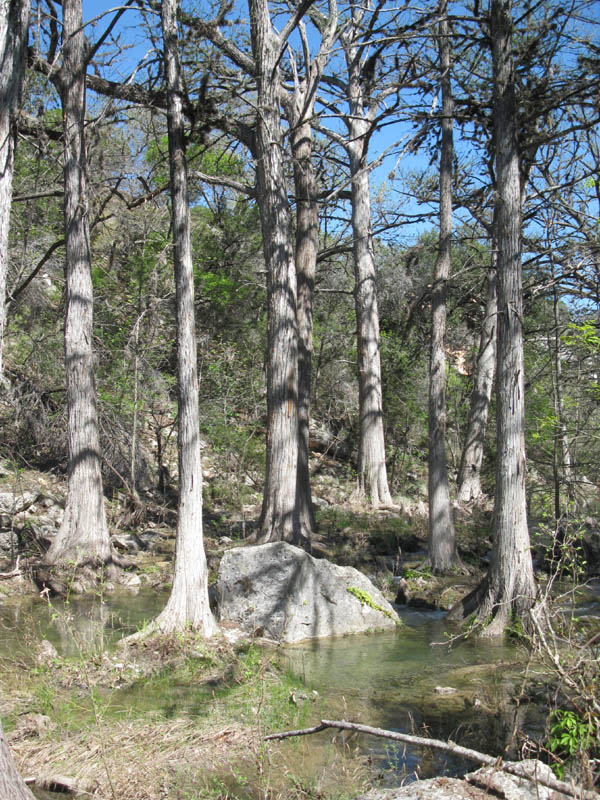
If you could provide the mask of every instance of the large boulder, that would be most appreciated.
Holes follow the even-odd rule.
[[[217,584],[217,599],[220,621],[250,633],[261,635],[280,642],[292,643],[308,639],[394,628],[400,622],[393,608],[368,578],[354,568],[338,566],[324,559],[317,559],[300,549],[284,542],[277,542],[263,545],[232,549],[225,552],[219,568]]]

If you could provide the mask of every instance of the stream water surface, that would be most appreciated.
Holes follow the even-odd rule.
[[[519,713],[519,725],[534,732],[540,728],[542,715],[533,705],[516,709],[509,699],[523,674],[526,652],[515,644],[485,640],[451,641],[440,613],[401,609],[402,624],[396,632],[314,641],[278,650],[278,657],[298,681],[298,687],[307,686],[319,693],[319,714],[335,719],[341,718],[388,729],[453,740],[489,753],[511,752],[516,746],[514,731],[515,714]],[[100,598],[73,597],[68,604],[30,600],[0,606],[0,656],[16,659],[34,651],[42,638],[50,641],[62,655],[71,656],[108,649],[120,638],[139,629],[165,605],[166,593],[144,590],[135,595],[117,593]],[[417,773],[424,777],[435,774],[458,774],[473,766],[434,751],[391,746],[385,740],[363,737],[342,744],[359,748],[375,771],[387,775],[386,782],[397,783],[398,779]],[[126,701],[171,715],[193,712],[194,687],[179,684],[145,696],[143,684]]]

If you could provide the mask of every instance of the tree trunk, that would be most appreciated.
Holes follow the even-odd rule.
[[[0,723],[0,800],[35,800],[34,796],[22,779],[17,771]]]
[[[313,339],[313,303],[319,236],[318,206],[316,199],[316,183],[312,161],[312,129],[309,121],[300,122],[300,115],[304,106],[304,97],[300,95],[291,99],[288,117],[293,162],[296,203],[296,237],[295,258],[297,282],[298,366],[298,455],[297,478],[297,504],[301,530],[307,539],[316,528],[311,492],[309,464],[309,437]],[[303,115],[310,118],[312,108]]]
[[[157,627],[164,632],[194,628],[209,636],[215,632],[216,626],[209,606],[208,589],[208,571],[203,542],[202,511],[202,480],[198,402],[198,383],[194,301],[194,281],[191,244],[187,170],[185,150],[183,104],[176,22],[177,0],[162,0],[161,14],[166,72],[168,111],[168,128],[173,232],[174,242],[173,254],[176,292],[178,388],[178,433],[179,495],[174,576],[171,594],[166,606],[157,619]]]
[[[350,163],[354,267],[355,271],[355,305],[357,324],[357,351],[359,394],[359,455],[358,460],[359,494],[368,496],[373,507],[393,504],[388,484],[384,438],[381,370],[379,346],[379,322],[376,283],[376,273],[371,224],[370,181],[367,160],[368,138],[370,123],[365,114],[360,66],[351,47],[346,46],[345,53],[348,70],[348,98],[349,104],[347,149]]]
[[[457,498],[462,503],[476,502],[482,496],[481,483],[481,470],[483,459],[484,442],[493,384],[496,355],[497,286],[496,271],[496,253],[491,256],[494,263],[488,274],[488,293],[476,364],[467,425],[459,472]]]
[[[554,341],[550,342],[550,333],[548,337],[548,346],[553,355],[553,362],[552,379],[554,400],[555,424],[553,466],[555,489],[554,513],[556,522],[562,517],[562,507],[561,488],[565,485],[568,504],[568,511],[572,513],[576,510],[575,478],[562,393],[562,384],[563,380],[562,371],[559,302],[559,295],[555,285],[553,292],[553,319]],[[554,277],[554,264],[551,256],[552,270],[552,277]]]
[[[446,573],[459,562],[451,508],[445,443],[446,425],[446,364],[445,351],[447,283],[451,265],[453,130],[453,103],[450,78],[450,46],[447,15],[447,2],[442,2],[438,41],[440,59],[442,103],[442,132],[440,174],[440,238],[433,279],[432,298],[432,319],[429,372],[429,440],[428,463],[429,467],[428,484],[429,510],[429,558],[433,572]]]
[[[492,556],[488,574],[480,586],[449,613],[452,617],[464,617],[473,611],[488,634],[502,633],[512,619],[518,619],[527,627],[529,613],[535,601],[536,591],[527,521],[525,488],[526,466],[524,435],[524,372],[522,315],[521,225],[521,202],[515,82],[512,52],[512,0],[492,0],[490,22],[493,62],[494,116],[497,182],[498,232],[498,311],[497,426],[497,457]]]
[[[257,69],[256,167],[258,195],[267,278],[268,325],[266,476],[260,526],[260,540],[264,542],[284,540],[298,545],[305,540],[300,525],[297,502],[298,422],[297,399],[298,371],[298,332],[296,314],[297,293],[291,219],[283,162],[284,149],[279,100],[279,38],[272,25],[266,0],[250,0],[252,50]]]
[[[63,107],[66,265],[65,360],[67,387],[69,458],[67,499],[64,520],[45,559],[46,563],[65,567],[108,564],[113,560],[106,520],[102,483],[93,351],[93,298],[86,177],[86,154],[84,137],[85,115],[85,83],[86,63],[81,0],[63,0],[63,63],[56,79]]]
[[[30,4],[29,0],[0,0],[0,206],[0,383],[4,377],[3,354],[3,346],[6,311],[5,299],[8,268],[9,234],[10,211],[12,199],[12,184],[16,136],[15,115],[19,107],[24,73]]]

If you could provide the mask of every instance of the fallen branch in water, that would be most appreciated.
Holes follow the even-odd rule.
[[[344,720],[338,721],[322,720],[320,724],[314,727],[271,734],[266,736],[265,740],[280,740],[317,733],[330,728],[352,731],[376,736],[422,747],[426,747],[443,751],[499,770],[518,777],[526,779],[579,800],[599,800],[600,795],[593,791],[587,791],[556,778],[533,775],[517,763],[504,763],[501,757],[495,757],[461,746],[449,741],[445,741],[401,733],[350,722]]]

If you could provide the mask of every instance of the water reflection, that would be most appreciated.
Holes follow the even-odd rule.
[[[513,710],[507,702],[516,674],[520,673],[524,654],[516,645],[503,642],[475,640],[449,643],[442,614],[407,610],[401,612],[404,624],[398,632],[307,643],[285,649],[285,663],[294,674],[324,693],[327,710],[333,717],[349,719],[392,730],[445,739],[449,738],[480,750],[497,753],[511,743],[513,728]],[[434,751],[401,746],[378,739],[364,737],[360,745],[377,767],[388,772],[389,783],[397,783],[398,777],[418,771],[422,777],[437,774],[461,774],[473,765]]]
[[[49,600],[41,598],[20,598],[15,602],[0,605],[0,655],[27,659],[37,648],[37,643],[43,639],[50,641],[62,656],[75,656],[101,652],[122,637],[136,631],[160,612],[168,597],[168,592],[147,589],[134,594],[125,591],[103,596],[73,596],[67,601],[57,598]]]

